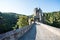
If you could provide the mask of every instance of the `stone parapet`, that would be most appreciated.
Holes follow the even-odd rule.
[[[18,29],[7,32],[3,34],[0,34],[0,40],[17,40],[22,36],[30,29],[33,24],[32,23],[31,25]]]

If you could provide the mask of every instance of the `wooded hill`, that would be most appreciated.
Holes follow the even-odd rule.
[[[0,33],[4,33],[8,31],[14,30],[18,28],[22,28],[20,27],[28,25],[28,23],[27,18],[29,18],[25,15],[13,13],[12,12],[10,13],[4,13],[0,12]],[[26,24],[25,25],[25,23],[26,23]]]
[[[60,28],[60,11],[54,11],[56,12],[52,12],[44,13],[44,19],[46,24],[59,28]]]

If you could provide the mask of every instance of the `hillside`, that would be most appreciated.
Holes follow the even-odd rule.
[[[46,24],[59,28],[60,28],[60,11],[54,11],[56,12],[52,12],[44,13],[44,19]]]
[[[22,25],[22,23],[19,22],[22,22],[24,20],[26,22],[25,19],[27,20],[25,17],[26,17],[26,15],[18,14],[17,13],[8,12],[8,13],[7,12],[5,13],[0,12],[0,33],[4,33],[8,31],[14,30],[20,27],[20,25]],[[25,19],[22,19],[23,17],[20,16],[24,16]],[[23,25],[28,25],[23,23]],[[19,23],[17,24],[17,23]],[[22,20],[22,21],[21,21]]]

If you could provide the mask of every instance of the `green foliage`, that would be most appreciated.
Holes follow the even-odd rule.
[[[1,13],[0,11],[0,33],[4,33],[8,31],[14,30],[21,27],[28,25],[28,17],[24,15],[24,16],[20,14],[12,13]]]
[[[13,27],[16,25],[17,19],[16,13],[1,13],[0,11],[0,33],[2,33],[13,30]]]
[[[48,13],[44,13],[45,20],[46,24],[53,25],[51,26],[59,27],[60,29],[60,11],[56,12],[54,12]]]
[[[32,18],[29,19],[32,21],[34,21],[34,19]]]
[[[28,17],[24,15],[24,16],[20,14],[12,13],[1,13],[0,11],[0,33],[4,33],[8,31],[14,30],[21,27],[28,25]]]
[[[28,25],[28,17],[26,16],[20,16],[18,20],[17,24],[19,27],[20,28],[24,27],[24,26]]]

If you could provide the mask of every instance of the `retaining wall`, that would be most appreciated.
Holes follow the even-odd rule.
[[[17,40],[22,36],[31,28],[33,24],[30,25],[22,28],[21,29],[13,30],[3,34],[0,34],[0,40]]]

